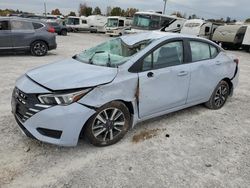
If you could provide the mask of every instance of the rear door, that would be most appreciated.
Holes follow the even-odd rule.
[[[190,76],[188,64],[184,64],[184,50],[183,41],[174,41],[163,45],[158,48],[144,58],[142,68],[142,72],[139,73],[139,114],[141,118],[155,114],[176,107],[184,105],[186,102],[189,85]]]
[[[202,41],[190,40],[191,56],[190,70],[191,74],[190,85],[188,96],[187,103],[191,103],[200,101],[203,102],[209,99],[212,93],[217,85],[222,79],[226,77],[228,61],[223,55],[219,53],[219,49],[215,46],[209,43],[208,43]]]
[[[32,22],[20,20],[11,20],[11,29],[12,35],[13,47],[16,48],[29,48],[29,47],[31,43],[34,38],[35,34],[35,30],[34,30]]]
[[[0,20],[0,49],[11,49],[12,47],[11,33],[10,29],[10,25],[8,20]]]

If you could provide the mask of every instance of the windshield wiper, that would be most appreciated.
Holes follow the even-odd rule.
[[[93,61],[92,61],[95,55],[101,53],[105,53],[105,51],[98,51],[94,52],[94,53],[89,60],[89,64],[93,64]]]

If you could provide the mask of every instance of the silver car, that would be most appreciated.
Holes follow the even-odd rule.
[[[37,56],[42,56],[46,55],[49,50],[52,50],[57,48],[55,32],[54,28],[41,21],[33,19],[22,18],[16,17],[0,17],[0,52],[11,51],[11,52],[16,51],[24,51],[31,52],[32,55]]]
[[[17,80],[12,99],[12,111],[20,128],[26,135],[44,142],[66,146],[76,146],[80,136],[84,134],[93,145],[100,146],[112,145],[122,139],[129,129],[139,122],[192,106],[203,103],[210,109],[221,109],[237,85],[239,73],[238,66],[239,60],[228,54],[214,43],[205,39],[177,34],[173,34],[161,32],[149,32],[125,36],[113,39],[65,60],[40,67],[28,72]]]

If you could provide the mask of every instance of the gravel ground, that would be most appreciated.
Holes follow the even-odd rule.
[[[250,183],[250,78],[250,54],[242,52],[232,52],[240,57],[240,63],[241,73],[239,86],[224,108],[218,111],[211,111],[201,105],[190,108],[139,124],[125,136],[123,140],[115,145],[103,148],[97,148],[89,144],[82,139],[76,148],[65,148],[42,143],[28,138],[21,134],[10,111],[10,101],[12,89],[17,78],[31,68],[44,64],[70,57],[80,51],[108,39],[105,35],[89,33],[71,34],[66,37],[57,37],[58,49],[50,52],[48,56],[39,58],[28,55],[0,55],[0,144],[0,187],[233,187],[249,187]]]

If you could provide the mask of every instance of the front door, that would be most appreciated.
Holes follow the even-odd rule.
[[[142,72],[139,73],[139,112],[140,118],[146,117],[169,109],[184,105],[186,103],[190,77],[189,65],[183,63],[184,56],[183,45],[183,41],[177,41],[168,43],[160,47],[153,52],[149,55],[143,60]]]

